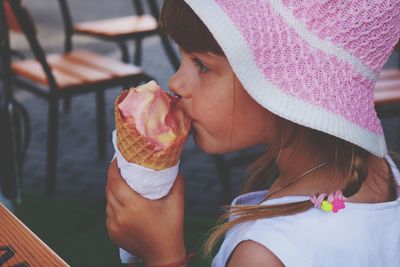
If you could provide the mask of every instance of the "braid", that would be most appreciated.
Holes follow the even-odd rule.
[[[346,197],[350,197],[357,193],[360,189],[362,185],[365,181],[368,174],[368,166],[367,162],[368,158],[368,154],[361,148],[356,146],[352,146],[352,153],[351,160],[348,177],[347,178],[347,184],[343,190],[343,195]]]

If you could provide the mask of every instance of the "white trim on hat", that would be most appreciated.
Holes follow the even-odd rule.
[[[363,62],[341,47],[334,44],[329,40],[325,39],[321,39],[315,34],[309,31],[306,26],[303,22],[295,18],[293,14],[290,9],[286,8],[283,3],[279,0],[269,1],[271,6],[285,21],[304,41],[314,48],[322,51],[327,54],[333,55],[344,61],[354,67],[355,70],[360,74],[374,81],[376,81],[379,75],[370,68],[363,63]]]
[[[241,33],[235,26],[227,15],[214,0],[184,0],[207,26],[223,50],[235,73],[242,84],[247,91],[257,102],[270,111],[284,118],[304,126],[321,131],[340,138],[355,144],[380,157],[387,155],[387,149],[384,135],[374,133],[340,116],[322,108],[286,94],[264,77],[254,61],[251,51]],[[264,87],[264,91],[259,89]]]

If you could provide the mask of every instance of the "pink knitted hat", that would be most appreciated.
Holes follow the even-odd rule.
[[[373,89],[379,73],[400,37],[400,0],[311,0],[306,1],[292,0],[184,0],[207,26],[223,50],[238,78],[251,96],[260,104],[275,114],[302,125],[325,132],[355,144],[382,158],[387,152],[383,130],[374,108]]]

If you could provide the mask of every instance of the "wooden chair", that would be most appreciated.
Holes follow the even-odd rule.
[[[104,158],[106,154],[106,133],[104,89],[120,86],[134,85],[153,79],[136,66],[126,64],[100,55],[93,52],[84,50],[72,51],[68,47],[65,53],[46,55],[37,38],[35,25],[27,8],[21,4],[21,0],[8,0],[16,17],[16,19],[28,41],[35,58],[13,61],[11,67],[13,74],[13,83],[48,101],[48,133],[47,148],[46,191],[49,196],[53,195],[55,191],[56,181],[57,152],[59,107],[59,100],[86,93],[95,92],[96,96],[98,155]],[[71,43],[70,35],[66,34],[67,43]]]
[[[387,105],[396,104],[400,104],[400,69],[388,69],[382,71],[376,84],[374,92],[375,102],[376,108],[380,108]]]
[[[71,35],[76,34],[85,35],[101,39],[101,40],[113,42],[119,45],[122,53],[122,58],[124,62],[129,63],[129,54],[127,44],[128,40],[135,40],[135,53],[133,63],[138,66],[140,66],[142,61],[142,40],[148,36],[159,35],[161,39],[164,49],[173,67],[177,70],[180,64],[177,56],[167,37],[158,27],[159,12],[159,8],[155,0],[147,0],[143,2],[147,3],[151,14],[145,14],[142,0],[132,0],[136,11],[136,15],[102,20],[83,22],[74,24],[72,18],[68,5],[67,0],[59,0],[62,10],[67,34]],[[66,47],[71,47],[71,43],[67,43]]]
[[[385,69],[380,73],[379,78],[375,86],[374,91],[374,95],[375,105],[377,112],[380,117],[395,116],[400,115],[400,108],[395,106],[400,103],[400,68],[392,68],[390,69]],[[395,49],[400,53],[400,42]]]

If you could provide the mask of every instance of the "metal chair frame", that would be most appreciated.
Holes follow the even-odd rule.
[[[0,88],[0,120],[3,128],[0,134],[0,162],[2,163],[0,169],[0,182],[3,195],[11,200],[19,202],[21,195],[22,171],[23,163],[25,159],[26,152],[30,142],[30,122],[28,113],[24,107],[15,99],[12,93],[11,67],[11,57],[14,53],[10,50],[9,31],[8,24],[3,3],[3,0],[0,0],[0,73],[2,84],[2,88]]]

